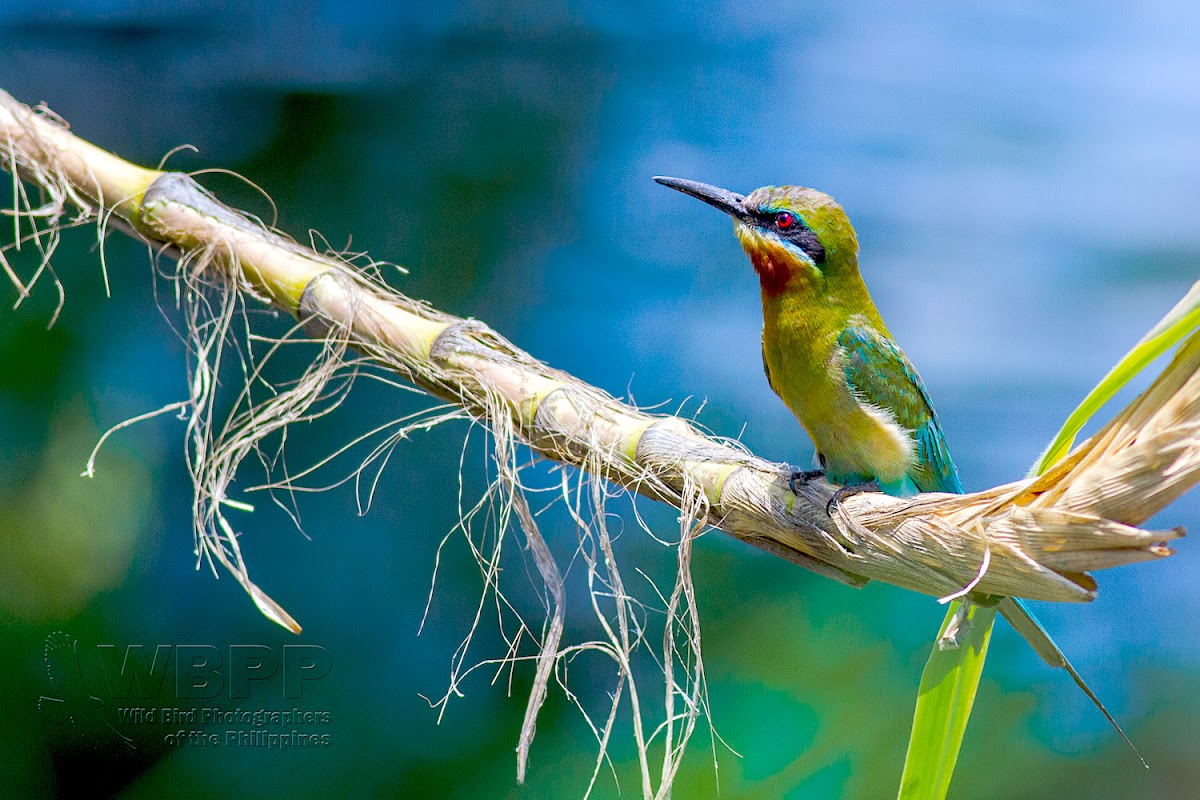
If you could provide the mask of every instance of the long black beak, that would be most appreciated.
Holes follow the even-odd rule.
[[[669,177],[656,176],[652,179],[658,183],[694,197],[740,220],[745,220],[751,216],[745,206],[745,197],[718,187],[694,181]]]

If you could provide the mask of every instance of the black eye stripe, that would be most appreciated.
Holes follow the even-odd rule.
[[[784,228],[777,225],[776,221],[782,211],[776,210],[770,210],[762,208],[755,215],[756,220],[761,228],[770,232],[782,239],[795,245],[810,257],[816,265],[824,264],[826,255],[824,247],[815,233],[809,228],[800,215],[790,212],[792,222]]]

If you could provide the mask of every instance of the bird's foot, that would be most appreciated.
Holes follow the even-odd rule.
[[[822,469],[813,470],[799,471],[793,470],[790,475],[788,482],[789,487],[794,495],[798,495],[797,485],[801,486],[805,485],[811,480],[824,477],[826,472]]]
[[[877,481],[869,481],[864,483],[840,487],[833,495],[826,505],[826,510],[827,514],[832,515],[833,510],[845,499],[851,496],[868,492],[881,492],[881,488]]]

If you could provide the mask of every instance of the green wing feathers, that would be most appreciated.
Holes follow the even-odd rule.
[[[851,325],[839,335],[838,342],[846,354],[845,375],[852,390],[863,400],[892,413],[897,423],[912,433],[917,449],[917,462],[909,476],[919,491],[926,492],[935,491],[961,493],[962,487],[934,409],[923,384],[914,367],[894,341],[869,327]]]

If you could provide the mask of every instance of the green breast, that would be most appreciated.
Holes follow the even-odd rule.
[[[823,460],[828,477],[834,482],[849,485],[873,480],[891,488],[902,485],[917,462],[917,447],[912,431],[897,422],[896,415],[886,404],[869,403],[847,378],[851,358],[840,338],[855,315],[840,314],[836,308],[814,306],[797,297],[764,300],[763,356],[771,386],[807,430]]]

